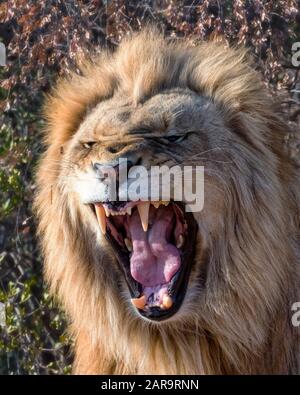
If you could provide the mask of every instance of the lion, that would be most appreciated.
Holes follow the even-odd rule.
[[[80,61],[80,71],[60,80],[46,101],[45,151],[38,166],[36,195],[34,205],[38,222],[38,232],[45,260],[44,273],[51,292],[57,296],[69,318],[69,331],[74,341],[73,374],[299,374],[299,330],[292,325],[292,305],[299,300],[299,179],[292,164],[282,149],[286,126],[245,49],[229,47],[219,42],[197,42],[169,39],[151,27],[124,39],[115,51],[105,50]],[[118,179],[121,168],[120,158],[126,159],[129,171],[138,166],[201,166],[204,170],[204,201],[202,210],[192,213],[185,210],[186,200],[126,200],[110,197],[110,169]]]

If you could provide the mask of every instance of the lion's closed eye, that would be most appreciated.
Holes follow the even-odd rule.
[[[171,135],[163,137],[163,139],[168,141],[169,142],[173,143],[177,142],[178,143],[183,141],[187,136],[188,135],[177,135],[173,134],[175,135]]]

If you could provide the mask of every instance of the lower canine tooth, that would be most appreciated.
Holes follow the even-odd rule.
[[[106,233],[106,226],[105,211],[102,205],[95,205],[96,216],[97,216],[98,221],[101,232],[105,235]]]
[[[131,253],[132,250],[132,243],[130,239],[126,238],[125,237],[124,241],[127,248]]]
[[[146,303],[146,296],[144,295],[139,298],[132,298],[131,301],[134,306],[139,309],[143,309],[145,307]]]
[[[182,247],[184,245],[184,241],[185,241],[183,236],[184,235],[180,234],[177,240],[176,246],[178,249]]]
[[[173,302],[172,298],[168,295],[164,295],[163,298],[163,304],[164,308],[168,309],[172,307],[173,303]]]

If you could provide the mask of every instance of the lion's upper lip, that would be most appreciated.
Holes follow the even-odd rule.
[[[142,202],[111,202],[94,204],[100,228],[112,245],[123,270],[125,269],[125,276],[133,297],[132,301],[135,306],[146,315],[151,316],[154,308],[156,312],[156,319],[160,315],[159,311],[164,313],[168,310],[175,311],[174,306],[179,300],[174,288],[182,274],[187,273],[185,261],[189,251],[193,250],[190,240],[186,240],[188,225],[182,211],[178,205],[173,202]]]
[[[129,201],[124,202],[106,202],[101,204],[104,209],[106,217],[118,215],[124,215],[128,214],[130,216],[134,207],[137,207],[140,217],[142,225],[145,231],[146,231],[148,227],[148,223],[150,206],[152,205],[156,208],[159,208],[160,205],[167,206],[169,203],[169,201],[135,201],[137,202]],[[102,232],[105,233],[105,230]],[[103,213],[99,213],[100,215]]]

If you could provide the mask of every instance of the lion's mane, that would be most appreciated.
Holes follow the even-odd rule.
[[[192,44],[167,40],[155,31],[149,29],[123,41],[115,52],[104,51],[94,58],[81,62],[81,72],[60,80],[45,105],[47,124],[45,135],[46,150],[38,167],[35,207],[38,220],[38,230],[45,259],[44,274],[52,292],[58,296],[70,319],[70,331],[74,339],[75,356],[74,369],[75,373],[170,373],[195,374],[262,373],[297,373],[299,368],[299,331],[291,326],[292,304],[299,300],[299,204],[298,200],[299,184],[294,170],[282,149],[285,127],[257,75],[249,65],[247,53],[243,50],[226,48],[223,44],[213,43]],[[253,173],[245,171],[245,179],[237,174],[232,183],[225,201],[227,222],[220,238],[211,241],[211,254],[204,296],[199,302],[199,308],[190,311],[190,320],[155,325],[133,316],[131,311],[103,269],[102,262],[112,260],[110,250],[99,250],[76,200],[69,198],[68,191],[63,189],[60,174],[64,162],[63,150],[90,109],[99,102],[113,96],[115,91],[121,88],[134,103],[141,103],[162,89],[177,87],[190,88],[220,105],[227,125],[243,138],[253,158]]]

